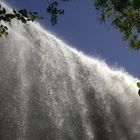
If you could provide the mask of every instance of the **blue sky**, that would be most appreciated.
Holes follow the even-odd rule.
[[[101,25],[97,19],[97,13],[92,2],[91,1],[93,0],[73,0],[73,2],[69,3],[64,3],[66,4],[61,3],[61,5],[65,10],[65,15],[59,18],[59,20],[58,24],[54,27],[51,26],[49,21],[49,17],[46,12],[47,2],[47,0],[40,0],[43,1],[37,0],[3,0],[10,4],[13,7],[18,8],[16,9],[24,8],[39,12],[45,19],[41,21],[42,26],[43,26],[63,40],[68,44],[82,51],[86,54],[91,55],[89,56],[99,57],[103,59],[110,65],[117,66],[115,65],[120,66],[133,75],[139,78],[140,78],[140,59],[139,61],[140,56],[140,52],[135,51],[128,48],[127,46],[128,46],[126,42],[122,41],[122,36],[120,32],[112,28],[111,25]]]

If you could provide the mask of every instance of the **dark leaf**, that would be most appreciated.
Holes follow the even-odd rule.
[[[138,91],[139,97],[140,95],[140,88]]]
[[[140,82],[137,82],[137,87],[140,88]]]

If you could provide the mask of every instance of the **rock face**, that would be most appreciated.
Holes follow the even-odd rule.
[[[116,70],[108,66],[102,61],[92,58],[86,56],[74,49],[68,46],[60,40],[43,29],[39,25],[31,23],[26,25],[21,25],[16,21],[14,21],[13,26],[9,28],[10,35],[6,38],[0,38],[0,140],[140,140],[140,99],[137,93],[138,88],[134,85],[137,80],[130,75],[120,70]]]

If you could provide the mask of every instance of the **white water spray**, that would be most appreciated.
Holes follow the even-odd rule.
[[[137,93],[136,81],[139,80],[124,72],[111,68],[106,64],[104,62],[97,59],[86,56],[74,49],[68,46],[60,40],[43,29],[40,25],[32,23],[23,25],[16,21],[9,28],[9,34],[8,38],[0,38],[0,140],[140,140],[140,99]]]

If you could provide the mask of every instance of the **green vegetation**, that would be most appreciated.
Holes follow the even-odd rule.
[[[129,47],[133,49],[138,50],[140,49],[140,40],[139,36],[140,30],[140,0],[92,0],[95,6],[95,7],[99,14],[99,19],[101,24],[106,22],[110,24],[121,32],[122,32],[123,36],[123,40],[127,41],[129,43]],[[0,5],[0,37],[7,36],[8,34],[8,28],[2,23],[5,22],[11,24],[11,21],[14,19],[20,20],[23,24],[27,23],[29,21],[33,21],[41,19],[43,19],[43,17],[39,16],[37,12],[31,12],[24,9],[18,11],[14,9],[13,10],[12,12],[8,13],[5,8]],[[64,10],[63,8],[59,8],[59,3],[62,2],[69,2],[73,0],[47,0],[48,3],[47,12],[50,16],[50,21],[53,25],[57,24],[59,16],[64,14]]]
[[[140,82],[137,82],[137,87],[140,88]]]
[[[100,19],[101,23],[107,22],[111,23],[112,26],[116,28],[121,32],[123,33],[123,40],[124,40],[128,41],[129,45],[129,47],[133,49],[138,50],[140,49],[140,41],[139,37],[140,29],[140,0],[95,0],[95,6],[100,15]]]
[[[19,20],[20,21],[24,24],[25,24],[30,21],[33,21],[43,19],[43,17],[39,16],[37,12],[35,12],[27,11],[26,9],[16,10],[14,9],[10,12],[8,12],[1,4],[0,6],[0,37],[4,37],[3,36],[7,37],[8,33],[8,29],[7,26],[4,25],[3,22],[7,23],[11,25],[12,20],[15,19]],[[50,15],[50,21],[52,24],[53,25],[57,24],[58,17],[59,15],[63,15],[64,14],[64,10],[59,8],[58,7],[59,3],[56,1],[51,1],[53,2],[46,1],[48,2],[48,6],[46,10]],[[60,0],[64,2],[70,1],[71,0]]]
[[[138,93],[140,97],[140,82],[137,82],[137,87],[139,88]]]
[[[39,17],[37,13],[38,12],[27,12],[27,10],[25,9],[17,11],[18,10],[13,9],[13,11],[11,13],[7,12],[5,8],[0,5],[0,37],[5,36],[6,38],[8,34],[8,30],[7,26],[3,25],[2,22],[2,21],[10,24],[11,26],[11,21],[15,18],[25,24],[26,23],[29,21],[34,21],[38,19],[42,19],[42,17]]]

